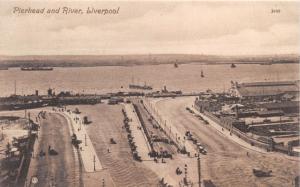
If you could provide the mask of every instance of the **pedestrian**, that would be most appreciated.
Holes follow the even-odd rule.
[[[110,151],[111,150],[107,149],[107,152],[110,153]]]

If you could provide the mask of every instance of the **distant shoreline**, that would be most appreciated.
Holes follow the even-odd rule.
[[[227,64],[258,64],[265,65],[280,64],[284,64],[299,63],[299,59],[300,59],[298,55],[275,55],[253,56],[226,56],[204,55],[173,54],[158,54],[152,55],[147,55],[97,55],[84,56],[76,55],[54,56],[0,56],[0,68],[35,67],[87,67],[110,66],[132,66],[145,65],[180,64],[226,65]]]

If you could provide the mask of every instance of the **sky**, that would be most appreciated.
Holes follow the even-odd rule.
[[[300,50],[300,7],[298,2],[172,2],[168,1],[142,2],[96,2],[92,1],[72,2],[55,1],[39,2],[35,1],[13,2],[0,1],[0,55],[98,55],[121,54],[160,54],[165,53],[231,55],[297,54]],[[60,7],[79,8],[85,12],[88,7],[98,9],[106,8],[110,9],[119,8],[119,14],[111,15],[88,15],[84,13],[79,15],[51,14],[13,14],[14,7],[25,8],[35,8],[56,9]],[[280,13],[271,13],[272,10],[280,10]]]

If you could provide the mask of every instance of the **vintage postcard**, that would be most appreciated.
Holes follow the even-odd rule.
[[[154,1],[12,1],[2,0],[0,6],[0,187],[7,187],[168,187],[298,187],[300,163],[299,116],[299,100],[300,77],[299,73],[300,41],[300,19],[299,2],[293,1]]]

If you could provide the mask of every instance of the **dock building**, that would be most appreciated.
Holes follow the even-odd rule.
[[[233,83],[229,93],[206,93],[202,94],[195,100],[194,107],[200,112],[205,115],[218,124],[252,145],[266,148],[268,150],[275,150],[291,154],[299,154],[292,151],[291,150],[294,145],[295,144],[290,142],[299,142],[299,133],[300,129],[299,124],[299,81],[283,81],[279,82],[270,82],[240,83]]]
[[[287,99],[293,99],[298,97],[299,95],[299,81],[281,81],[277,82],[262,82],[244,83],[230,82],[232,83],[231,94],[242,99],[254,100],[275,99],[280,99],[284,96]]]

